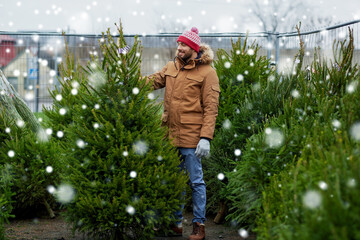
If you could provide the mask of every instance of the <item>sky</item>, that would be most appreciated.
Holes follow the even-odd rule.
[[[159,33],[161,28],[167,25],[166,32],[178,32],[196,26],[200,33],[213,32],[260,32],[262,29],[258,19],[254,18],[251,4],[252,0],[123,0],[0,0],[0,31],[53,31],[83,34],[99,34],[109,29],[115,33],[116,29],[114,23],[119,23],[121,18],[125,34],[154,34]],[[347,22],[356,19],[360,19],[360,0],[304,0],[307,9],[299,9],[298,12],[303,12],[298,18],[306,22],[307,15],[326,16],[333,18],[337,22]],[[262,8],[267,9],[271,0],[258,0]],[[287,4],[288,0],[277,0]]]

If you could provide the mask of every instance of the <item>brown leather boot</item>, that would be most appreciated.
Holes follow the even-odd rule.
[[[189,237],[189,240],[204,240],[205,238],[205,225],[198,222],[194,223],[193,224],[193,231]]]
[[[173,224],[175,225],[170,226],[170,230],[171,229],[168,235],[169,236],[182,236],[183,230],[182,224],[178,225]]]

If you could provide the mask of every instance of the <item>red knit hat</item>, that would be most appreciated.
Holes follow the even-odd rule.
[[[182,35],[181,34],[177,40],[177,42],[182,42],[186,44],[193,49],[198,53],[200,48],[200,45],[201,41],[199,36],[198,33],[199,32],[197,28],[192,26],[191,31],[185,31]]]

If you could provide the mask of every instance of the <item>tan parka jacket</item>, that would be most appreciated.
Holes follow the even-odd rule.
[[[219,94],[220,94],[219,80],[216,72],[210,65],[213,60],[214,56],[213,52],[207,44],[201,44],[198,59],[190,60],[186,65],[182,60],[178,58],[174,61],[170,61],[162,70],[148,77],[148,79],[153,81],[153,86],[154,90],[166,87],[164,98],[164,111],[162,117],[163,125],[167,125],[169,129],[169,135],[175,146],[187,148],[196,148],[201,137],[212,139],[215,127],[216,118],[218,113]]]

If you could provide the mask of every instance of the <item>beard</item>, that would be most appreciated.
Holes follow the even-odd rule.
[[[182,59],[185,63],[190,59],[193,53],[194,52],[188,51],[188,52],[180,52],[179,50],[178,55],[178,57]],[[182,53],[182,57],[181,54],[181,53]]]

